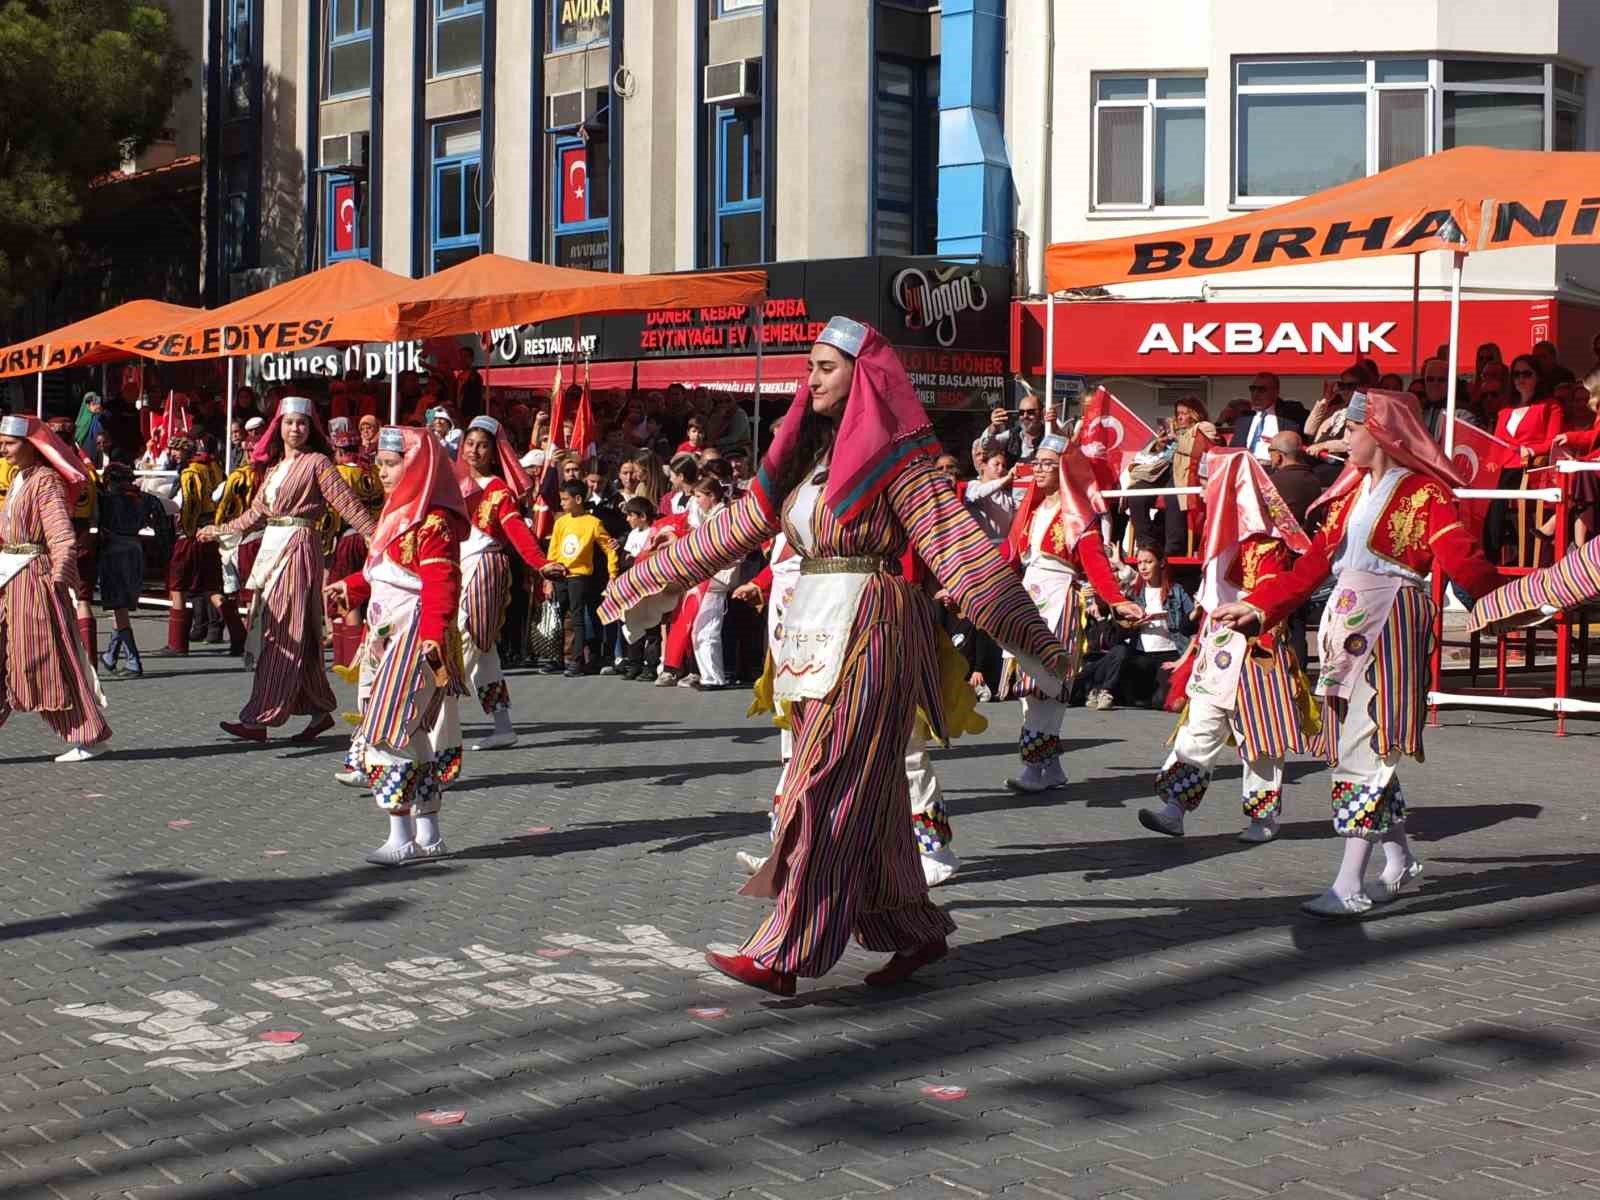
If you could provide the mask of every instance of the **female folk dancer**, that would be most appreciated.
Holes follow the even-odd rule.
[[[707,954],[710,965],[738,981],[781,995],[794,994],[796,976],[818,977],[835,965],[852,933],[869,949],[895,952],[888,965],[866,977],[870,985],[892,985],[945,955],[954,923],[929,901],[909,822],[904,757],[919,706],[942,740],[946,728],[930,608],[899,575],[894,564],[909,543],[976,624],[1029,655],[1028,666],[1040,676],[1065,674],[1067,652],[1039,618],[1035,607],[933,464],[934,441],[926,415],[893,349],[877,332],[852,320],[836,317],[823,331],[810,355],[809,376],[749,492],[737,504],[642,561],[610,585],[601,620],[623,619],[630,639],[660,620],[682,590],[738,561],[782,529],[803,560],[786,616],[775,673],[775,697],[790,705],[794,745],[771,857],[742,889],[747,894],[776,897],[776,908],[736,955]]]
[[[512,579],[506,548],[509,544],[535,573],[548,562],[517,506],[533,486],[499,420],[479,415],[470,421],[454,468],[472,528],[461,546],[462,587],[458,621],[462,635],[465,675],[483,710],[494,722],[493,733],[472,744],[472,751],[513,747],[518,739],[511,721],[511,705],[497,647],[511,595]]]
[[[323,596],[330,613],[339,617],[356,605],[367,604],[367,633],[359,656],[364,717],[352,743],[352,760],[364,769],[378,805],[391,819],[388,841],[365,857],[370,862],[391,867],[447,854],[439,823],[442,795],[436,730],[455,726],[458,697],[465,692],[460,643],[454,624],[461,590],[460,545],[469,527],[464,500],[443,445],[425,429],[388,427],[381,431],[376,467],[387,497],[363,570],[329,586]]]
[[[96,757],[112,733],[103,713],[104,698],[76,624],[76,598],[82,587],[77,572],[77,545],[71,513],[86,476],[76,454],[33,416],[8,415],[0,419],[0,456],[13,468],[4,506],[0,508],[0,726],[15,711],[36,711],[69,746],[56,762],[78,762]]]
[[[1064,675],[1069,689],[1078,666],[1079,586],[1086,578],[1100,599],[1125,621],[1138,621],[1144,614],[1142,607],[1124,597],[1113,575],[1099,530],[1099,515],[1106,510],[1090,463],[1080,449],[1057,434],[1047,434],[1040,442],[1029,489],[1011,527],[1008,554],[1023,567],[1022,583],[1045,623],[1058,637],[1068,639],[1069,652]],[[1065,786],[1068,780],[1060,764],[1062,724],[1066,709],[1065,697],[1053,681],[1022,680],[1022,724],[1019,750],[1023,766],[1020,774],[1006,783],[1018,792],[1039,792]]]
[[[321,593],[324,565],[317,525],[329,504],[363,537],[370,537],[374,521],[334,467],[328,444],[307,397],[283,397],[274,418],[251,454],[263,477],[246,513],[229,522],[200,529],[197,539],[207,543],[229,534],[242,535],[266,527],[247,585],[253,594],[244,657],[254,672],[252,692],[237,721],[222,721],[223,732],[248,741],[265,742],[268,728],[282,725],[291,715],[309,715],[308,725],[289,740],[305,745],[332,726],[335,700],[323,666]]]
[[[1312,753],[1311,740],[1302,734],[1301,705],[1309,706],[1309,686],[1280,626],[1249,640],[1233,629],[1218,627],[1208,616],[1173,677],[1172,689],[1186,688],[1188,701],[1170,754],[1155,779],[1161,810],[1140,809],[1139,821],[1147,830],[1182,838],[1185,815],[1198,807],[1207,792],[1213,765],[1232,739],[1244,763],[1242,807],[1248,824],[1238,840],[1254,845],[1276,837],[1280,812],[1283,765],[1287,753]],[[1240,450],[1212,451],[1202,463],[1208,474],[1204,504],[1203,577],[1198,600],[1207,615],[1289,570],[1295,555],[1307,552],[1310,541],[1254,457]]]
[[[1421,760],[1433,605],[1422,584],[1436,566],[1476,598],[1492,591],[1499,578],[1458,516],[1450,489],[1464,485],[1460,475],[1428,434],[1416,398],[1407,392],[1357,391],[1347,407],[1346,430],[1350,458],[1345,470],[1316,504],[1329,506],[1322,527],[1296,565],[1212,612],[1213,624],[1249,635],[1281,625],[1330,574],[1337,577],[1319,629],[1321,667],[1318,680],[1332,781],[1333,830],[1346,840],[1341,868],[1328,892],[1301,905],[1311,915],[1338,919],[1363,916],[1376,903],[1390,902],[1422,873],[1405,835],[1406,806],[1396,772],[1403,753]],[[1383,844],[1386,865],[1369,892],[1362,884],[1374,840]]]

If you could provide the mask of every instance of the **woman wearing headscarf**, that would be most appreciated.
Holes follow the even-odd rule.
[[[33,416],[10,415],[0,418],[0,455],[13,471],[0,515],[0,726],[15,711],[37,712],[69,746],[57,762],[77,762],[96,757],[112,732],[103,715],[104,698],[99,689],[88,648],[79,635],[75,615],[76,597],[84,588],[78,577],[76,538],[72,522],[72,509],[88,479],[76,453]]]
[[[1142,607],[1123,596],[1110,565],[1100,531],[1100,515],[1106,510],[1091,462],[1077,446],[1053,432],[1040,439],[1029,488],[1012,524],[1006,554],[1022,568],[1022,584],[1046,625],[1071,648],[1061,677],[1067,685],[1064,691],[1050,676],[1021,679],[1022,715],[1019,750],[1023,770],[1006,784],[1016,791],[1037,792],[1065,786],[1068,779],[1060,764],[1062,749],[1060,734],[1066,709],[1065,700],[1078,669],[1081,584],[1090,583],[1096,595],[1124,621],[1137,622],[1145,615]]]
[[[1317,684],[1332,779],[1333,831],[1346,841],[1341,867],[1330,889],[1301,907],[1312,915],[1337,919],[1363,916],[1374,904],[1391,901],[1423,872],[1405,837],[1406,806],[1396,771],[1402,755],[1420,759],[1434,609],[1425,585],[1430,571],[1441,569],[1474,598],[1496,587],[1498,575],[1459,516],[1451,490],[1465,485],[1462,476],[1428,433],[1417,399],[1409,393],[1373,389],[1353,395],[1347,410],[1348,460],[1344,471],[1314,507],[1327,506],[1321,528],[1297,563],[1211,613],[1214,625],[1249,636],[1282,624],[1330,575],[1336,579],[1320,623],[1320,669]],[[1375,841],[1383,845],[1385,864],[1369,891],[1363,878]]]
[[[460,488],[444,447],[427,430],[386,426],[381,432],[376,467],[387,497],[362,571],[330,585],[323,597],[331,614],[339,615],[365,602],[367,631],[359,657],[363,719],[352,742],[352,758],[365,772],[379,807],[390,817],[389,838],[366,858],[377,865],[397,866],[447,853],[438,822],[443,786],[439,773],[438,730],[458,725],[454,711],[464,690],[460,637],[455,624],[461,589],[460,545],[470,528]]]
[[[107,648],[97,659],[108,673],[142,677],[142,660],[130,621],[130,613],[139,607],[145,571],[145,553],[141,530],[150,529],[158,556],[168,553],[174,539],[173,520],[159,500],[137,486],[130,466],[124,458],[114,457],[106,461],[100,493],[97,518],[99,531],[98,580],[102,606],[113,613],[114,631]],[[120,664],[126,655],[126,667]]]
[[[82,453],[88,456],[97,467],[104,467],[104,461],[95,461],[99,458],[98,435],[107,430],[102,417],[103,406],[100,394],[90,391],[83,395],[73,428],[73,441]]]
[[[1242,808],[1248,824],[1238,840],[1257,845],[1277,835],[1284,757],[1313,751],[1312,738],[1321,724],[1301,719],[1309,710],[1309,686],[1280,626],[1251,639],[1208,618],[1173,675],[1172,692],[1188,696],[1173,747],[1155,780],[1155,792],[1164,805],[1160,810],[1140,809],[1139,819],[1144,828],[1173,837],[1183,837],[1185,815],[1200,806],[1211,780],[1212,765],[1232,741],[1244,762]],[[1309,550],[1310,541],[1256,459],[1242,450],[1214,450],[1205,458],[1203,573],[1198,602],[1208,614],[1290,569],[1296,556]]]
[[[610,585],[600,619],[623,620],[630,640],[661,619],[683,590],[742,559],[781,529],[803,559],[774,664],[775,698],[789,704],[795,746],[778,811],[773,854],[742,890],[776,899],[775,909],[735,955],[707,954],[708,963],[733,979],[781,995],[793,994],[796,976],[819,977],[836,963],[852,934],[868,948],[895,954],[867,983],[891,985],[944,956],[954,923],[929,900],[910,825],[904,757],[919,707],[942,742],[947,728],[930,608],[897,571],[908,543],[976,624],[1027,655],[1038,676],[1066,674],[1067,652],[932,461],[937,446],[924,411],[894,351],[876,331],[851,319],[833,318],[810,351],[809,375],[748,493],[738,503],[644,559]]]
[[[372,464],[361,462],[358,441],[347,417],[333,417],[329,423],[329,436],[337,472],[375,519],[383,507],[384,494]],[[325,512],[322,525],[323,547],[327,557],[326,570],[328,578],[342,578],[359,570],[366,557],[367,544],[362,534],[347,525],[337,511],[331,508]],[[352,664],[362,639],[362,626],[357,612],[334,623],[331,636],[334,666],[347,668]]]
[[[374,521],[331,462],[330,447],[307,397],[285,396],[251,456],[263,476],[246,513],[232,521],[199,530],[199,541],[216,541],[220,536],[266,529],[246,586],[253,593],[244,652],[245,665],[254,669],[253,690],[237,721],[222,721],[221,728],[233,737],[263,743],[269,727],[277,727],[296,714],[310,716],[307,726],[290,740],[303,745],[331,727],[335,700],[323,666],[321,591],[325,568],[317,527],[326,508],[331,504],[354,530],[370,539]]]
[[[513,446],[500,422],[489,416],[477,416],[470,421],[454,469],[472,527],[461,547],[462,595],[458,614],[467,680],[483,710],[494,723],[493,733],[473,744],[473,751],[512,747],[517,739],[512,725],[510,699],[497,647],[511,595],[512,575],[508,544],[531,570],[537,572],[548,562],[517,506],[532,488],[532,481],[519,462]]]

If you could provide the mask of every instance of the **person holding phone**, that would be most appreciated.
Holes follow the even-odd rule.
[[[452,463],[440,442],[426,430],[388,426],[381,431],[375,467],[387,497],[363,569],[325,588],[324,602],[334,618],[365,602],[367,632],[359,657],[362,718],[346,758],[346,772],[362,772],[391,824],[387,841],[365,857],[375,865],[398,866],[447,854],[439,819],[443,787],[459,766],[458,698],[467,693],[460,635],[455,625],[461,590],[460,548],[471,526]]]

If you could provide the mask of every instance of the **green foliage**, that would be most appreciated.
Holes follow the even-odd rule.
[[[190,85],[185,77],[188,55],[178,43],[170,12],[161,0],[0,0],[0,305],[14,303],[19,292],[48,277],[63,255],[62,231],[78,218],[89,184],[163,137],[175,97]]]

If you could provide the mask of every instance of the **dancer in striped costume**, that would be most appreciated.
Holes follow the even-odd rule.
[[[0,516],[0,726],[15,711],[37,712],[69,746],[56,762],[77,762],[96,757],[112,732],[103,715],[104,700],[91,661],[76,625],[76,595],[81,591],[71,510],[87,478],[73,451],[34,417],[11,415],[0,418],[0,454],[13,470]]]
[[[461,589],[460,546],[470,525],[451,462],[439,441],[423,429],[390,427],[381,430],[376,467],[387,497],[363,570],[329,586],[324,596],[329,612],[338,616],[365,602],[367,633],[359,657],[364,718],[351,745],[379,807],[390,817],[389,838],[366,858],[377,865],[394,866],[447,854],[440,826],[442,791],[438,730],[457,727],[454,711],[465,691],[460,637],[454,625]]]
[[[1302,606],[1323,580],[1337,576],[1319,628],[1320,668],[1316,691],[1323,699],[1324,733],[1333,770],[1332,797],[1335,833],[1346,839],[1341,868],[1329,891],[1301,906],[1313,916],[1355,918],[1395,896],[1423,872],[1405,836],[1406,806],[1396,771],[1402,754],[1421,760],[1429,649],[1435,610],[1423,586],[1429,572],[1439,567],[1474,597],[1492,591],[1499,577],[1458,515],[1450,489],[1464,486],[1461,476],[1427,433],[1416,398],[1409,393],[1374,390],[1356,393],[1345,410],[1350,463],[1315,506],[1328,506],[1322,527],[1296,565],[1212,612],[1215,624],[1247,635],[1276,627]],[[1382,844],[1386,861],[1379,879],[1367,890],[1363,880],[1374,840]]]
[[[1481,599],[1471,614],[1471,631],[1501,634],[1542,624],[1559,612],[1587,604],[1600,594],[1600,538],[1593,538],[1573,548],[1558,562],[1514,579]]]
[[[875,986],[896,983],[944,955],[954,923],[929,901],[909,822],[904,757],[918,708],[929,716],[935,737],[944,740],[946,725],[930,608],[899,574],[898,562],[908,543],[981,629],[1026,652],[1039,676],[1065,674],[1067,653],[932,461],[935,443],[927,418],[894,351],[874,329],[837,317],[825,329],[811,352],[809,376],[747,496],[694,531],[643,560],[610,585],[601,620],[622,620],[630,641],[661,620],[681,592],[759,547],[781,528],[802,557],[799,579],[785,618],[775,672],[775,696],[791,708],[794,751],[779,808],[774,853],[742,891],[776,899],[776,907],[736,955],[707,954],[712,967],[740,981],[781,995],[793,994],[796,976],[819,977],[836,963],[852,934],[868,949],[894,952],[893,960],[866,980]]]
[[[1301,705],[1309,709],[1309,687],[1281,626],[1252,639],[1217,625],[1208,617],[1173,676],[1172,689],[1186,689],[1188,698],[1172,750],[1154,781],[1161,810],[1140,809],[1139,821],[1147,830],[1182,838],[1185,815],[1200,806],[1208,788],[1213,764],[1232,740],[1243,762],[1243,810],[1248,823],[1238,840],[1252,844],[1268,842],[1277,834],[1285,755],[1312,752],[1311,739],[1302,733]],[[1310,541],[1253,455],[1241,450],[1212,450],[1200,464],[1206,479],[1203,580],[1197,600],[1207,614],[1289,570],[1294,556],[1309,549]]]
[[[358,442],[347,417],[336,417],[329,422],[329,436],[334,452],[335,467],[342,478],[375,519],[385,503],[383,491],[372,466],[360,460]],[[359,571],[367,553],[366,538],[347,524],[337,510],[330,507],[324,514],[321,529],[327,577],[337,579]],[[334,666],[348,668],[353,662],[362,640],[363,628],[359,613],[351,613],[333,624],[331,635]]]
[[[319,603],[325,567],[316,528],[327,505],[333,505],[353,528],[368,538],[374,526],[373,519],[333,467],[328,443],[308,398],[283,397],[274,418],[253,451],[253,460],[264,475],[247,511],[232,522],[199,530],[198,540],[209,543],[229,534],[242,535],[266,527],[247,586],[253,593],[244,654],[246,666],[254,669],[252,693],[236,722],[221,722],[223,732],[245,740],[265,742],[268,728],[279,726],[294,715],[308,715],[311,721],[290,740],[303,745],[333,726],[334,700],[322,659],[322,611]]]
[[[511,595],[512,575],[506,548],[508,543],[535,573],[548,562],[517,506],[533,485],[498,420],[480,415],[471,419],[454,467],[472,527],[460,550],[463,580],[459,616],[467,681],[485,714],[494,722],[493,732],[472,744],[473,751],[513,747],[518,739],[511,721],[511,705],[497,647]]]
[[[1106,510],[1090,462],[1078,447],[1050,433],[1040,440],[1029,489],[1015,517],[1007,546],[1008,556],[1023,567],[1022,583],[1045,622],[1070,648],[1064,688],[1048,676],[1043,681],[1025,671],[1021,681],[1022,723],[1019,744],[1022,771],[1006,783],[1018,792],[1038,792],[1066,786],[1067,778],[1061,766],[1061,730],[1069,691],[1079,663],[1080,584],[1087,580],[1101,600],[1127,622],[1143,618],[1143,608],[1123,596],[1112,571],[1099,530],[1099,515]],[[1010,646],[1002,643],[1009,657],[1019,658]]]

